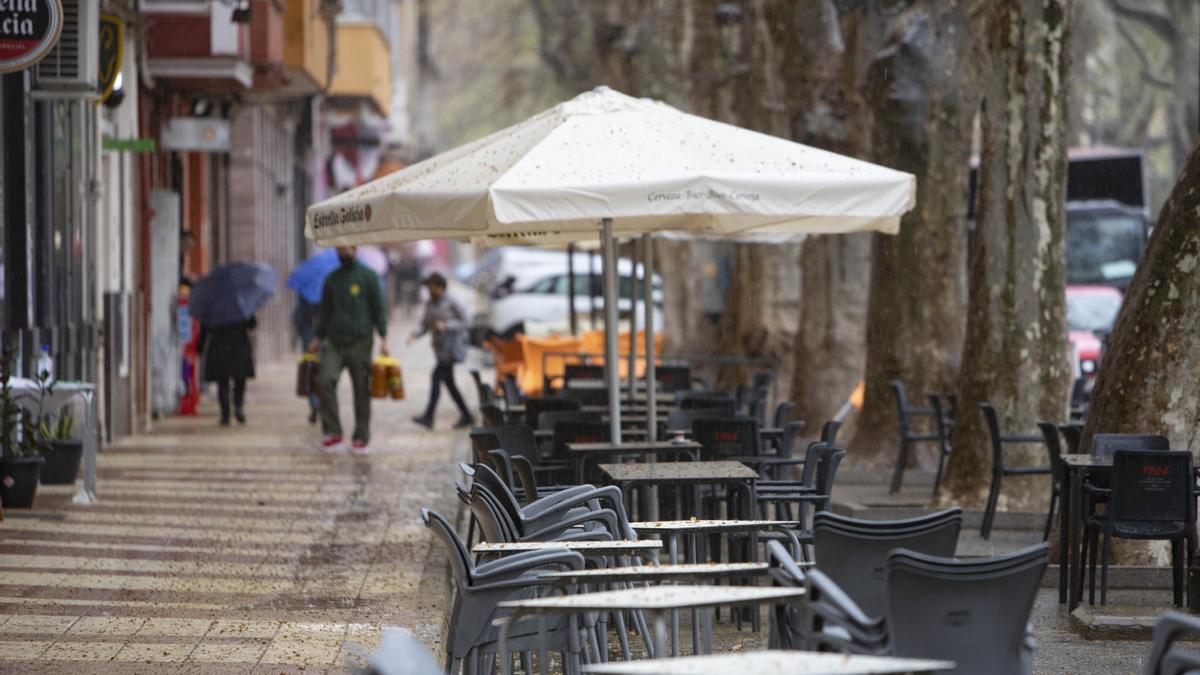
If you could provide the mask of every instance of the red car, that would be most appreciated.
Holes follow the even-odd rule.
[[[1067,287],[1066,296],[1067,323],[1070,341],[1076,350],[1080,375],[1085,378],[1095,378],[1102,349],[1102,340],[1112,329],[1123,299],[1121,292],[1111,286],[1093,285],[1072,285]]]

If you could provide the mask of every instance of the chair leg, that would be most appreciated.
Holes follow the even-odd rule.
[[[1044,530],[1043,541],[1048,541],[1050,536],[1054,518],[1055,509],[1059,499],[1059,492],[1052,487],[1052,494],[1048,513]]]
[[[902,437],[900,444],[897,462],[889,487],[889,493],[893,494],[900,491],[903,478],[903,472],[908,460],[909,445],[908,440]]]
[[[981,527],[981,538],[986,539],[990,539],[994,516],[998,501],[999,492],[1001,485],[1002,474],[997,471],[993,471],[993,475],[989,491],[989,494]]]
[[[939,459],[932,491],[932,496],[936,497],[940,486],[940,481],[942,478],[944,469],[944,465],[947,455],[945,448],[939,448]]]
[[[1183,553],[1182,540],[1176,539],[1171,541],[1172,557],[1173,587],[1173,594],[1174,606],[1178,607],[1182,607],[1183,603],[1183,584],[1184,580]]]
[[[1088,537],[1088,548],[1090,552],[1087,557],[1091,562],[1088,572],[1089,584],[1089,605],[1095,605],[1096,571],[1097,553],[1099,534],[1097,530],[1090,530]]]
[[[1108,576],[1108,572],[1111,548],[1111,533],[1107,531],[1104,534],[1104,541],[1102,550],[1101,569],[1101,606],[1107,605]]]

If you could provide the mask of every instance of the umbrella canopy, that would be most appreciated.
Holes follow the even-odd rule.
[[[262,263],[246,262],[237,262],[217,268],[194,284],[189,301],[189,310],[191,315],[202,323],[211,326],[229,325],[243,322],[251,318],[259,308],[273,296],[278,282],[278,273],[271,267]]]
[[[320,303],[325,278],[340,265],[336,250],[326,249],[314,254],[294,268],[287,280],[287,286],[297,292],[303,299],[311,304]],[[387,255],[377,246],[359,246],[355,255],[360,262],[380,275],[385,274],[388,268]]]
[[[810,233],[838,233],[869,230],[896,233],[900,216],[915,204],[915,179],[909,174],[689,114],[656,101],[635,99],[601,86],[516,125],[309,207],[306,234],[323,245],[430,239],[459,239],[485,245],[544,244],[595,239],[600,219],[612,219],[615,237],[658,231],[769,241]]]

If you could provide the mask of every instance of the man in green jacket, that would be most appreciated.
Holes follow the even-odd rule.
[[[341,265],[326,278],[317,312],[315,337],[309,347],[309,352],[316,352],[323,344],[317,385],[320,401],[320,414],[325,437],[321,445],[322,451],[333,452],[344,450],[336,393],[338,380],[344,368],[349,370],[353,391],[355,422],[351,451],[357,454],[369,453],[370,389],[373,333],[378,332],[380,339],[380,354],[389,355],[386,343],[387,319],[381,295],[381,283],[375,272],[358,263],[354,246],[336,248]]]

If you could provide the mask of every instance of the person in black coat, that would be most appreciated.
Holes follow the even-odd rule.
[[[244,403],[246,380],[255,376],[255,369],[251,339],[257,320],[253,317],[242,323],[210,327],[202,325],[198,345],[198,352],[204,359],[205,381],[217,383],[221,426],[227,426],[230,422],[230,385],[232,381],[234,415],[239,423],[245,424]]]

